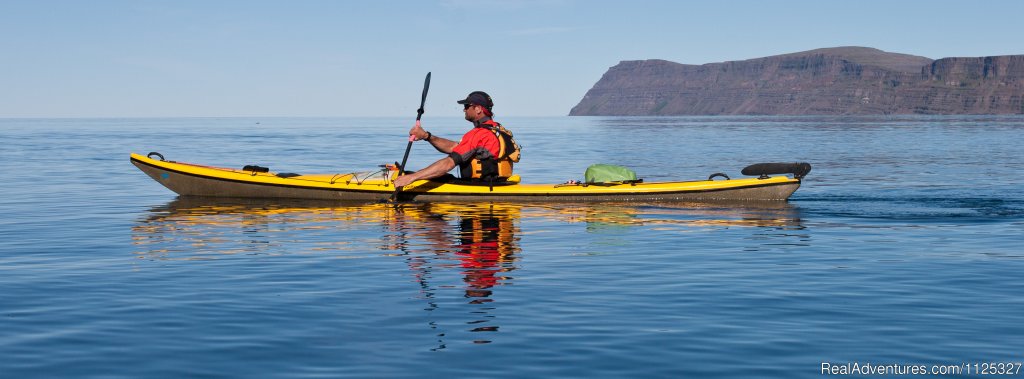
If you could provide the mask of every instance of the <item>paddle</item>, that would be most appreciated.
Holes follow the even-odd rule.
[[[421,102],[420,106],[417,111],[416,126],[420,126],[420,122],[422,115],[424,112],[425,98],[426,100],[430,82],[431,74],[429,71],[426,76],[422,93]],[[397,167],[398,170],[396,178],[402,175],[410,152],[415,140],[414,136],[410,135],[401,165]],[[401,188],[396,186],[395,191],[392,197],[392,201],[397,201],[399,192],[400,192]]]

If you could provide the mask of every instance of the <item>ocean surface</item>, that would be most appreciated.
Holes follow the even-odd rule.
[[[1024,353],[1024,116],[967,116],[815,117],[576,117],[499,117],[523,146],[523,161],[515,167],[527,183],[579,181],[588,164],[607,163],[629,166],[646,180],[698,180],[720,171],[736,178],[745,165],[761,162],[811,162],[813,170],[789,202],[743,205],[679,203],[520,204],[506,203],[313,204],[284,201],[241,201],[180,198],[130,165],[128,153],[160,152],[169,160],[233,167],[256,163],[279,172],[321,173],[362,171],[401,159],[412,118],[0,119],[0,343],[0,378],[392,377],[585,378],[728,377],[821,378],[825,367],[922,365],[927,370],[974,369],[951,377],[980,374],[986,363],[1020,363]],[[456,139],[469,125],[462,119],[427,116],[423,125],[434,134]],[[415,144],[409,167],[423,167],[441,156],[427,144]]]

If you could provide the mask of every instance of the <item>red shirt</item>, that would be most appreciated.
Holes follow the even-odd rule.
[[[458,166],[462,166],[474,158],[483,159],[490,157],[497,157],[500,151],[500,142],[494,132],[482,123],[490,120],[489,118],[477,123],[478,126],[467,132],[453,149],[450,155]]]

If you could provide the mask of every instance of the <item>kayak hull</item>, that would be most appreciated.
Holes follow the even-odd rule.
[[[752,178],[712,181],[664,182],[606,185],[521,184],[517,181],[494,185],[429,181],[417,181],[403,188],[399,200],[432,201],[588,202],[615,201],[785,201],[799,188],[801,180],[784,176],[774,176],[762,179]],[[150,177],[179,195],[240,198],[281,198],[344,201],[378,201],[390,199],[395,192],[385,172],[374,174],[361,173],[314,175],[276,174],[269,172],[255,172],[152,159],[138,154],[131,154],[131,162]]]

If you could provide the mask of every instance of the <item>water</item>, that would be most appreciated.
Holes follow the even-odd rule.
[[[3,172],[0,229],[0,377],[729,377],[819,377],[822,363],[953,365],[988,362],[1020,362],[1024,323],[1022,155],[1023,117],[968,117],[855,117],[501,118],[524,147],[524,160],[517,168],[527,182],[560,182],[580,178],[589,163],[627,164],[647,180],[703,178],[718,171],[737,177],[743,165],[769,161],[808,161],[815,167],[789,203],[740,206],[689,204],[408,204],[400,206],[269,201],[215,201],[178,198],[130,165],[127,153],[159,151],[169,159],[227,166],[258,164],[283,172],[351,172],[400,159],[411,119],[297,118],[0,120],[0,168]],[[426,129],[453,138],[465,130],[465,120],[425,117]],[[439,157],[428,145],[416,144],[409,163],[419,168]]]

